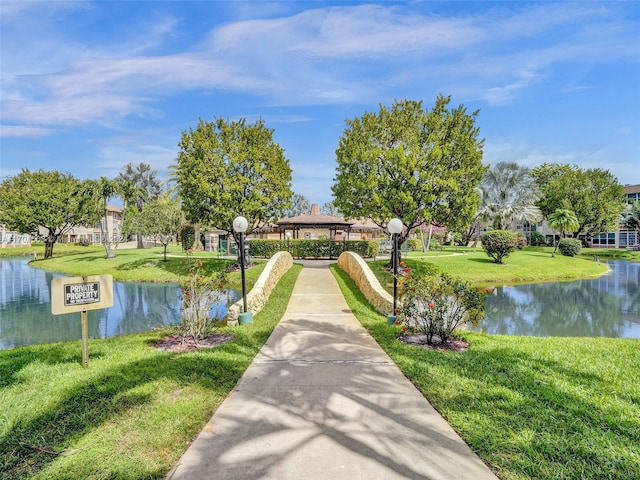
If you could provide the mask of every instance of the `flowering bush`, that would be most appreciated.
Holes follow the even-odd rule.
[[[517,248],[517,237],[515,233],[503,230],[491,230],[484,234],[481,239],[483,247],[488,256],[494,260],[494,263],[502,264],[504,259]]]
[[[182,321],[180,329],[182,336],[192,336],[196,341],[203,338],[211,329],[214,323],[221,320],[211,316],[211,310],[214,304],[218,302],[221,297],[220,293],[224,290],[227,279],[224,271],[219,273],[217,277],[208,277],[202,274],[203,262],[198,259],[194,261],[191,257],[191,249],[187,253],[191,269],[187,278],[181,282],[182,298],[181,310],[182,314]]]
[[[437,272],[423,277],[411,277],[403,283],[402,303],[398,310],[398,320],[404,331],[416,332],[426,335],[427,344],[432,344],[436,335],[442,343],[447,343],[454,333],[455,329],[464,323],[470,321],[475,324],[484,317],[484,298],[486,293],[471,288],[468,283],[441,273]]]

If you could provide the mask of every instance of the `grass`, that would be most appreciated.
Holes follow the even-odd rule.
[[[44,257],[45,248],[43,243],[34,243],[28,247],[15,247],[0,248],[0,257],[17,256],[29,256],[33,257],[34,253],[35,253],[39,259]],[[53,252],[54,256],[69,255],[80,253],[85,253],[88,251],[100,251],[104,252],[104,248],[100,245],[92,245],[85,247],[72,244],[60,244],[56,243]]]
[[[162,246],[142,249],[119,249],[115,258],[107,259],[103,248],[79,247],[80,252],[56,255],[49,259],[40,259],[30,262],[31,266],[78,276],[87,275],[101,275],[107,273],[113,275],[114,280],[121,281],[154,282],[178,282],[180,278],[188,275],[193,258],[189,259],[187,255],[178,246],[172,246],[169,250],[166,263],[164,259]],[[233,264],[234,260],[218,258],[216,253],[199,252],[192,255],[203,262],[202,273],[208,275],[212,275]],[[247,288],[251,288],[264,268],[266,262],[257,262],[254,266],[246,270]],[[229,278],[231,288],[239,288],[240,276],[239,272],[233,272]]]
[[[583,278],[593,278],[605,274],[608,270],[606,263],[594,262],[592,257],[565,257],[559,254],[552,258],[550,248],[529,247],[522,250],[517,250],[505,259],[505,264],[495,264],[482,250],[469,250],[468,253],[455,255],[445,254],[423,258],[413,256],[403,257],[403,261],[417,275],[425,271],[427,264],[432,264],[449,274],[459,277],[471,283],[480,285],[525,283],[564,280]],[[389,287],[392,281],[391,277],[383,268],[389,261],[385,259],[369,263],[372,269],[383,286]]]
[[[463,352],[439,352],[408,345],[397,339],[398,327],[386,325],[386,319],[374,311],[349,277],[336,266],[331,266],[350,307],[360,321],[405,374],[471,447],[503,480],[600,479],[626,480],[640,477],[640,340],[593,338],[552,338],[495,336],[464,331],[463,337],[470,342],[470,348]]]
[[[89,369],[81,368],[81,342],[72,342],[17,348],[0,352],[0,478],[61,479],[77,478],[120,479],[163,478],[174,465],[195,436],[235,385],[284,313],[294,284],[301,267],[295,264],[278,284],[265,308],[256,315],[253,324],[220,329],[235,334],[235,340],[213,349],[181,354],[161,352],[151,348],[150,343],[167,333],[159,332],[90,341]]]

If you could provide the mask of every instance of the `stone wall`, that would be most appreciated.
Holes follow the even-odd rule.
[[[272,291],[275,287],[280,279],[289,269],[293,264],[293,257],[287,252],[278,252],[271,257],[252,289],[247,294],[247,308],[255,315],[264,307]],[[243,300],[241,299],[229,307],[228,312],[227,321],[228,325],[238,325],[238,315],[243,311]]]
[[[381,285],[365,261],[358,255],[352,252],[343,252],[338,259],[338,266],[351,277],[373,307],[380,313],[384,315],[391,315],[393,308],[393,296],[386,291]]]

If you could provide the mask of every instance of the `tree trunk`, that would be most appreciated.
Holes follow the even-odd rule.
[[[192,246],[193,251],[202,251],[205,249],[204,248],[202,244],[200,236],[200,231],[201,225],[199,222],[194,224],[194,231],[195,237],[193,247]]]
[[[137,239],[137,249],[144,249],[143,237],[142,234],[138,234],[136,235]]]
[[[50,258],[52,257],[53,251],[53,247],[56,241],[56,237],[50,235],[45,238],[45,252],[44,257],[45,259]]]

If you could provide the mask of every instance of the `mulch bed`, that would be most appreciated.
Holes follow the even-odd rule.
[[[234,339],[235,335],[228,333],[212,333],[198,340],[191,336],[185,336],[175,335],[164,337],[154,342],[153,343],[153,347],[159,350],[174,352],[187,352],[205,348],[212,348],[228,342]]]
[[[466,350],[470,344],[462,339],[452,338],[445,343],[442,342],[439,336],[435,335],[432,338],[432,344],[427,343],[427,336],[423,334],[402,334],[398,336],[399,340],[407,344],[437,351],[453,351],[458,352]]]

